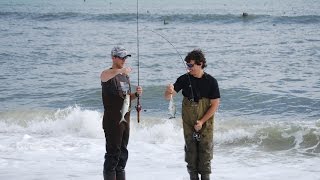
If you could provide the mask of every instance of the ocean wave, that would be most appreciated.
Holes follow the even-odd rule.
[[[244,16],[241,14],[158,14],[144,13],[139,15],[139,20],[147,22],[162,22],[166,21],[166,23],[221,23],[225,24],[232,23],[242,23],[246,22],[261,23],[284,24],[315,24],[320,23],[320,16],[316,15],[287,16],[277,16],[261,14],[251,14]],[[97,21],[110,22],[114,21],[121,22],[136,22],[136,18],[137,18],[135,13],[119,13],[93,14],[74,12],[41,13],[29,12],[0,12],[0,18],[25,19],[41,21],[58,21],[69,20],[92,21]]]
[[[217,146],[230,147],[237,147],[241,146],[254,147],[266,151],[277,151],[296,150],[308,153],[320,153],[320,120],[314,121],[279,121],[275,122],[234,120],[216,120],[215,125],[214,142]],[[103,134],[101,124],[103,113],[95,110],[87,110],[77,106],[73,106],[66,108],[53,111],[46,110],[22,111],[18,111],[4,112],[0,113],[0,133],[10,134],[11,133],[36,134],[54,136],[64,134],[71,134],[77,136],[82,136],[90,138],[103,138]],[[131,123],[132,130],[134,134],[132,138],[136,140],[142,140],[151,143],[176,143],[178,139],[182,140],[182,130],[181,119],[169,120],[168,118],[156,117],[151,115],[142,117],[143,121],[138,124],[135,119],[135,112],[133,111]]]
[[[215,138],[217,145],[234,146],[255,146],[266,151],[273,151],[296,150],[302,150],[308,153],[320,153],[320,120],[313,122],[299,121],[287,122],[254,122],[234,121],[230,121],[224,122],[220,124],[216,128]]]
[[[63,109],[51,110],[29,110],[9,111],[0,113],[0,133],[18,133],[31,134],[50,135],[54,136],[64,134],[71,134],[93,138],[100,137],[102,131],[101,124],[102,114],[97,111],[87,110],[75,105]]]

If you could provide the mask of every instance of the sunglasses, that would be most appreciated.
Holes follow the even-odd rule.
[[[194,67],[195,64],[187,63],[186,64],[188,68],[190,68]]]
[[[115,57],[120,59],[124,61],[125,60],[126,60],[128,56],[123,57],[115,56]]]

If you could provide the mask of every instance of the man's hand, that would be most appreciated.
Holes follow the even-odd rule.
[[[172,98],[174,94],[175,91],[174,88],[173,84],[169,84],[166,88],[164,95],[166,100],[170,100],[170,98]]]
[[[169,84],[166,89],[167,93],[172,94],[173,94],[174,90],[174,88],[173,84]]]
[[[197,132],[201,130],[202,129],[202,125],[203,125],[202,121],[198,120],[195,122],[197,122],[194,126],[194,128],[196,131]]]
[[[143,90],[141,86],[137,86],[136,89],[136,93],[140,96],[142,94]]]
[[[120,73],[128,75],[132,70],[130,67],[122,67],[124,68],[120,69]]]

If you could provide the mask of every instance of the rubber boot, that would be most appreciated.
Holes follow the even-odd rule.
[[[116,180],[125,180],[126,179],[125,175],[125,171],[123,170],[121,171],[117,171],[116,174]]]
[[[104,180],[116,180],[116,173],[114,172],[103,172]]]
[[[190,180],[199,180],[198,174],[196,173],[189,173],[190,175]]]
[[[201,174],[201,180],[210,180],[210,174]]]

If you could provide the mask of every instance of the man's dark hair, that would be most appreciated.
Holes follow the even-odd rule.
[[[204,54],[201,49],[196,49],[188,53],[186,57],[185,58],[185,62],[190,63],[191,60],[194,60],[195,62],[195,64],[200,65],[202,61],[203,65],[202,63],[202,69],[206,67],[207,66],[206,61],[205,55]]]

